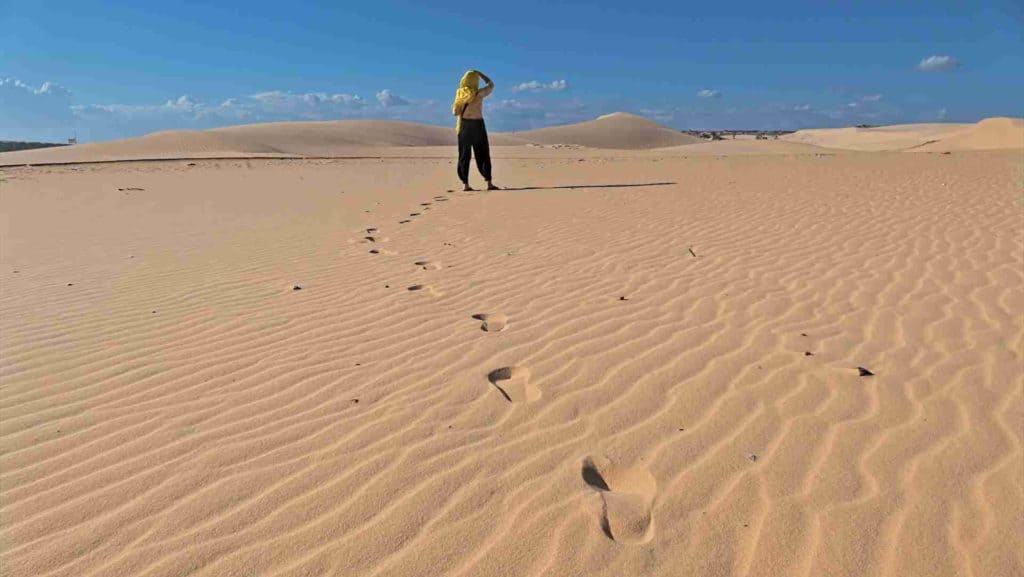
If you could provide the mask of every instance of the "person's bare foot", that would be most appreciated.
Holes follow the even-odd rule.
[[[487,190],[502,190],[497,186],[490,182],[488,182],[487,186]]]
[[[473,191],[476,189],[473,189],[467,182],[464,186],[463,191]]]

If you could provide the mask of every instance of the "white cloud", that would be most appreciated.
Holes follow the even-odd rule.
[[[409,101],[395,94],[390,89],[382,89],[376,93],[376,98],[380,105],[386,108],[396,106],[401,106],[410,105]]]
[[[318,117],[360,108],[365,105],[365,101],[359,96],[345,93],[336,93],[332,94],[319,92],[295,93],[280,91],[268,91],[232,100],[232,106],[271,115],[295,115],[304,119],[314,119]]]
[[[71,92],[62,86],[46,80],[38,89],[33,89],[30,85],[26,84],[18,79],[4,77],[0,77],[0,89],[19,90],[29,94],[38,95],[42,95],[67,98],[71,96]]]
[[[861,101],[866,102],[877,102],[883,99],[883,94],[871,94],[869,95],[865,95],[861,97]]]
[[[700,89],[696,94],[699,98],[710,99],[716,99],[721,97],[721,92],[717,90],[707,89]]]
[[[168,100],[163,106],[169,110],[184,112],[193,112],[202,107],[202,105],[187,95],[183,95],[178,98],[173,100]]]
[[[798,112],[805,111],[809,111],[812,107],[808,104],[799,104],[791,106],[791,110],[794,111]]]
[[[946,108],[942,108],[937,112],[936,117],[939,120],[946,120],[948,115],[948,112]]]
[[[917,67],[920,70],[926,72],[938,72],[951,70],[959,65],[956,59],[947,55],[933,55],[921,60]]]
[[[39,88],[35,88],[17,79],[0,77],[0,139],[61,141],[74,134],[74,117],[70,109],[71,92],[58,84],[51,82],[44,82]]]
[[[60,85],[52,82],[47,81],[42,84],[40,88],[36,93],[42,95],[52,95],[57,97],[70,98],[72,93],[67,89]]]
[[[569,87],[567,81],[563,79],[559,79],[548,83],[544,83],[534,80],[526,82],[513,86],[512,92],[540,92],[545,91],[560,92],[565,90]]]

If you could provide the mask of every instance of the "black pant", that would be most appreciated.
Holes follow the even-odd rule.
[[[486,181],[491,182],[491,163],[487,133],[483,119],[465,119],[461,119],[461,127],[458,136],[458,145],[459,157],[457,167],[458,178],[464,183],[468,183],[471,156],[475,154],[477,168]]]

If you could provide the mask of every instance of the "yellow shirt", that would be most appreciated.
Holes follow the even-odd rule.
[[[474,98],[467,104],[462,115],[463,119],[483,119],[483,100],[493,92],[494,85],[493,82],[488,82],[486,86],[478,91]]]

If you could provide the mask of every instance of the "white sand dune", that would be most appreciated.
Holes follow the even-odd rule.
[[[416,146],[448,146],[456,144],[456,134],[451,127],[436,126],[417,123],[375,120],[346,120],[330,122],[287,122],[236,126],[217,129],[210,131],[229,138],[242,145],[253,142],[257,142],[272,146],[284,153],[298,155],[329,155],[337,151],[343,152],[355,146],[407,147]],[[493,145],[511,145],[525,143],[501,134],[494,134]]]
[[[707,143],[698,156],[679,149],[586,154],[542,147],[494,161],[500,192],[454,193],[452,156],[432,158],[240,159],[3,168],[0,183],[0,565],[4,577],[322,575],[381,577],[850,575],[936,577],[1024,575],[1024,374],[1024,232],[1020,216],[1020,154],[1013,151],[944,155],[889,153],[804,154],[800,143],[755,143],[725,155],[727,143]],[[238,146],[227,129],[209,136],[208,147]]]
[[[955,133],[950,134],[934,142],[929,142],[917,148],[921,151],[948,151],[971,150],[1013,149],[1024,152],[1024,119],[1016,118],[989,118],[968,126]]]
[[[892,151],[912,148],[957,132],[971,125],[967,124],[947,124],[936,123],[932,124],[913,124],[885,126],[869,128],[807,129],[780,137],[786,141],[804,143],[822,147],[862,151]]]
[[[0,165],[72,163],[120,160],[275,157],[319,157],[397,154],[396,148],[453,146],[457,140],[453,128],[414,123],[374,120],[345,120],[328,122],[284,122],[236,126],[200,131],[167,131],[130,139],[0,154]],[[512,134],[491,133],[491,145],[496,147],[532,144],[569,144],[612,149],[636,149],[672,146],[700,142],[695,138],[636,116],[620,112],[583,123]]]
[[[347,120],[327,122],[285,122],[236,126],[200,131],[165,131],[131,139],[34,150],[0,153],[0,166],[82,163],[124,160],[276,157],[449,156],[456,137],[452,128],[413,123],[375,120]],[[1024,120],[1005,118],[986,119],[977,124],[914,124],[861,129],[853,128],[803,130],[776,141],[729,140],[706,143],[695,137],[659,125],[647,119],[626,113],[615,113],[582,123],[514,133],[492,133],[491,144],[495,147],[533,145],[583,147],[590,150],[629,151],[672,149],[683,145],[692,154],[796,154],[815,152],[811,147],[863,151],[917,150],[922,151],[1020,149],[1024,133]],[[548,152],[519,151],[516,155],[547,156]],[[572,156],[577,148],[560,153]]]
[[[619,112],[602,116],[597,119],[576,124],[557,126],[512,133],[512,135],[527,142],[538,144],[570,144],[603,149],[645,149],[677,146],[702,142],[699,138],[664,127],[648,119],[631,114]]]
[[[831,148],[862,151],[894,151],[899,150],[936,151],[1024,149],[1024,120],[1012,118],[987,118],[975,124],[946,123],[942,124],[912,124],[862,128],[818,129],[801,130],[795,133],[783,136],[783,140]]]
[[[375,120],[345,120],[325,122],[286,122],[243,125],[199,131],[166,131],[129,139],[0,154],[0,165],[66,163],[150,159],[169,159],[330,156],[357,156],[363,154],[377,154],[377,148],[451,146],[457,142],[452,128],[415,123]],[[526,144],[515,137],[497,134],[491,139],[494,146]]]

